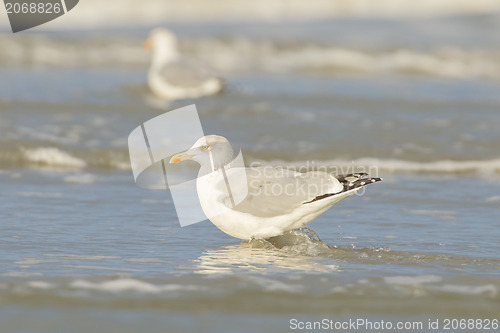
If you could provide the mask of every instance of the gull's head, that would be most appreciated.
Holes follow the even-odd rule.
[[[206,168],[206,169],[210,168],[210,171],[214,171],[232,162],[233,160],[233,150],[227,139],[221,136],[215,135],[208,135],[197,140],[190,149],[185,152],[174,155],[170,160],[170,163],[178,163],[185,160],[193,160],[197,162],[201,165],[202,169]]]
[[[163,28],[159,28],[152,30],[148,38],[144,43],[144,48],[149,49],[153,51],[153,62],[163,62],[163,63],[177,59],[178,53],[177,38],[174,33],[167,29]]]

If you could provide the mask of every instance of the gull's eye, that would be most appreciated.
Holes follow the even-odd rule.
[[[207,150],[211,147],[208,145],[203,145],[199,148],[201,148],[201,150]]]

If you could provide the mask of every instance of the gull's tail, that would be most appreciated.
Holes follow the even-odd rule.
[[[338,195],[354,189],[358,188],[377,182],[382,181],[382,178],[369,177],[367,173],[351,173],[353,174],[340,175],[336,177],[343,186],[343,190],[339,192],[335,193],[330,193],[322,195],[316,197],[312,200],[304,203],[304,204],[308,204],[320,200]]]
[[[351,173],[353,174],[341,175],[335,177],[343,184],[344,188],[342,192],[345,192],[357,188],[373,183],[377,182],[382,181],[382,178],[375,178],[369,177],[367,173]]]

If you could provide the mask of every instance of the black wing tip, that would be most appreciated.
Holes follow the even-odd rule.
[[[358,174],[351,174],[346,176],[342,181],[339,179],[343,184],[344,186],[344,191],[353,189],[368,185],[374,183],[382,181],[382,178],[376,177],[370,177],[365,173],[362,173]]]
[[[316,197],[310,201],[303,203],[306,204],[314,202],[339,194],[368,185],[374,183],[382,181],[383,179],[379,177],[369,177],[367,173],[354,173],[350,174],[342,175],[335,177],[343,184],[344,188],[341,192],[324,194]]]

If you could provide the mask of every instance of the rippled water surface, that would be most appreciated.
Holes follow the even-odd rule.
[[[160,104],[148,92],[145,79],[150,55],[140,47],[150,28],[146,23],[74,30],[0,35],[0,143],[0,320],[3,332],[149,332],[289,332],[290,320],[357,319],[425,322],[447,318],[500,318],[500,84],[498,14],[465,14],[431,18],[330,18],[257,24],[252,22],[172,23],[184,55],[211,68],[226,79],[227,90],[218,96]],[[307,229],[269,240],[240,241],[224,234],[208,221],[180,228],[169,192],[141,190],[134,183],[128,157],[127,136],[139,124],[164,112],[196,102],[205,133],[224,135],[244,153],[246,164],[285,165],[298,169],[325,168],[332,173],[367,170],[385,181],[371,185],[363,193],[344,200],[311,223]]]

